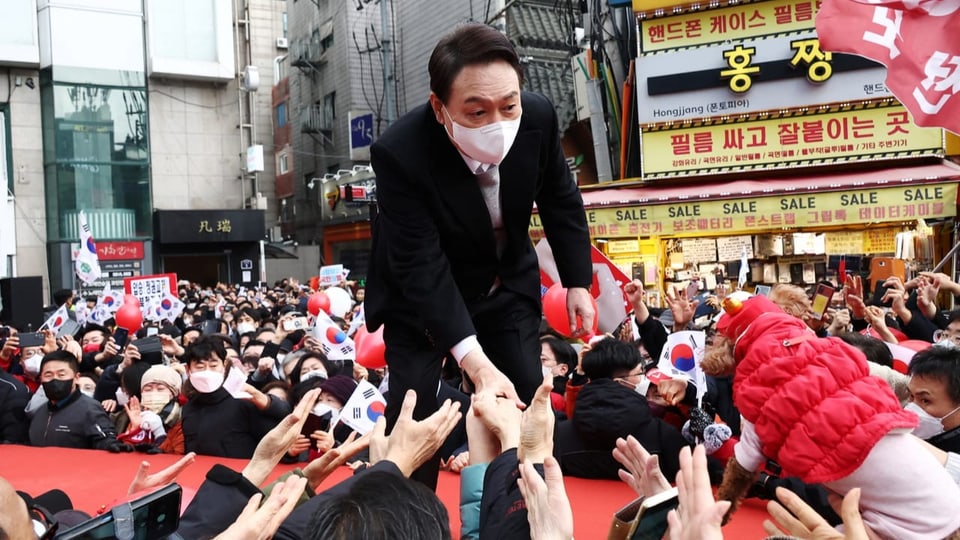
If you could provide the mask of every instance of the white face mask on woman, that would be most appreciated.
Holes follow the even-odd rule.
[[[505,120],[474,128],[467,127],[455,122],[444,106],[443,110],[452,124],[451,133],[451,138],[465,155],[484,164],[499,165],[510,150],[519,130],[520,117],[514,120]]]
[[[942,417],[934,417],[928,413],[915,403],[911,402],[904,407],[904,409],[916,413],[919,419],[919,425],[912,431],[913,435],[925,440],[929,439],[943,433],[945,429],[943,425],[942,421],[960,410],[960,405]]]

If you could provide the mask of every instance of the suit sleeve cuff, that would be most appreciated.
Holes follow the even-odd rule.
[[[481,347],[475,335],[470,335],[453,346],[450,351],[452,355],[455,359],[458,365],[460,364],[465,356],[472,351]]]

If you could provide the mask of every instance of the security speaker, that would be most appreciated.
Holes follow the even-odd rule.
[[[31,324],[34,330],[38,329],[43,322],[43,310],[44,304],[42,292],[42,278],[38,276],[10,278],[0,279],[0,297],[2,297],[2,311],[0,311],[0,320],[3,324],[12,325],[23,332]]]

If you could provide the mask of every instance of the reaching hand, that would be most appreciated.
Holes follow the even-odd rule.
[[[729,501],[716,501],[710,484],[705,447],[698,445],[691,456],[689,447],[682,448],[680,454],[680,471],[677,476],[677,482],[679,507],[668,514],[669,527],[668,532],[670,540],[702,540],[723,539],[721,525],[725,514],[731,505]]]
[[[645,292],[642,281],[636,279],[631,282],[626,284],[623,289],[632,307],[638,324],[643,324],[649,317],[649,311],[645,302],[644,303]]]
[[[408,390],[404,398],[399,417],[389,438],[385,434],[386,421],[379,417],[373,432],[373,440],[386,440],[383,459],[393,462],[400,470],[406,478],[435,454],[460,419],[460,403],[446,400],[438,410],[422,421],[413,420],[413,412],[417,398],[416,393],[412,390]],[[371,459],[373,456],[373,445],[371,441]],[[378,442],[377,445],[382,448],[382,443]]]
[[[169,484],[175,481],[178,475],[195,461],[196,454],[193,451],[183,456],[178,461],[166,468],[154,474],[149,474],[151,464],[147,461],[142,461],[128,489],[128,494],[136,493],[144,490],[162,486]]]
[[[480,444],[478,457],[484,456],[484,447],[496,446],[494,457],[507,449],[516,447],[520,442],[520,429],[523,412],[507,399],[496,397],[489,393],[472,395],[472,407],[468,413],[467,419],[468,439],[472,450],[475,444]],[[493,443],[484,445],[485,438],[483,432],[489,433],[494,439]],[[480,423],[479,429],[471,429],[471,424]],[[471,434],[475,436],[470,439]]]
[[[640,496],[649,497],[669,489],[670,484],[660,471],[658,456],[649,454],[641,444],[631,435],[625,440],[621,438],[617,440],[616,447],[613,451],[613,457],[627,469],[618,471],[620,479],[626,483]]]
[[[338,448],[332,448],[319,457],[310,462],[303,470],[304,475],[307,479],[309,487],[315,492],[326,478],[337,468],[344,464],[362,450],[368,447],[372,437],[370,433],[358,438],[356,432],[352,432],[344,442]]]
[[[676,379],[665,379],[657,384],[657,391],[667,403],[674,406],[680,403],[685,397],[688,385],[688,381],[678,378]]]
[[[303,426],[320,393],[320,389],[313,389],[306,393],[292,413],[288,415],[275,427],[263,437],[255,449],[254,454],[242,473],[253,485],[259,486],[267,477],[282,457],[297,440]]]
[[[471,464],[469,451],[465,451],[453,456],[446,460],[441,459],[441,463],[440,466],[442,470],[446,470],[458,474],[466,467]]]
[[[549,376],[545,376],[535,395],[529,408],[523,412],[520,424],[520,439],[517,454],[519,461],[531,461],[535,463],[542,463],[545,458],[552,455],[553,449],[553,437],[555,421],[555,415],[551,406],[550,394],[552,390],[552,381]]]
[[[252,497],[236,521],[227,529],[214,538],[222,540],[266,540],[272,538],[283,521],[293,511],[306,484],[306,479],[292,474],[282,483],[276,485],[264,503],[260,504],[263,498],[263,494],[257,494]]]
[[[128,416],[130,426],[139,428],[142,422],[141,415],[142,410],[139,401],[135,396],[131,396],[124,408]]]
[[[572,287],[567,290],[566,303],[570,325],[571,337],[583,337],[592,334],[594,330],[594,324],[597,314],[594,305],[594,301],[589,290],[581,287]]]
[[[860,488],[853,489],[844,497],[841,514],[845,527],[846,534],[838,532],[821,516],[798,496],[789,490],[778,487],[775,494],[781,503],[770,501],[767,506],[768,512],[776,523],[766,519],[763,524],[766,532],[771,535],[782,535],[781,529],[798,538],[814,540],[866,540],[870,537],[859,513]]]
[[[520,399],[513,384],[486,356],[480,348],[471,351],[462,359],[461,366],[475,385],[475,394],[489,393],[495,397],[505,397],[515,402],[516,406],[521,409],[526,406]]]
[[[864,309],[865,309],[863,284],[860,276],[856,276],[848,275],[846,279],[846,285],[844,289],[845,303],[850,309],[852,314],[855,319],[864,319]]]
[[[548,456],[544,462],[544,478],[541,478],[530,461],[523,461],[519,467],[520,475],[518,486],[526,503],[530,528],[530,539],[535,540],[568,540],[573,538],[574,523],[572,510],[566,493],[560,466],[554,457]]]
[[[674,317],[674,331],[685,330],[687,325],[692,319],[699,302],[698,300],[690,301],[687,297],[686,290],[679,290],[674,286],[668,289],[666,295],[666,301]]]
[[[917,306],[928,319],[933,319],[937,311],[936,298],[939,293],[941,283],[937,280],[930,281],[926,278],[921,277],[918,287]]]

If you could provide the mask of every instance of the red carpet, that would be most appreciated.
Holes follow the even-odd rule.
[[[76,508],[92,514],[102,505],[109,506],[124,495],[142,460],[150,461],[153,473],[175,462],[179,456],[166,455],[114,454],[101,451],[2,445],[0,449],[0,475],[18,489],[35,495],[54,488],[62,489],[70,496]],[[575,515],[575,537],[579,539],[605,539],[613,513],[635,497],[632,490],[621,482],[566,478],[566,487]],[[762,501],[749,500],[743,506],[730,525],[724,528],[725,538],[750,540],[764,538],[761,524],[766,515]],[[186,490],[195,489],[201,484],[206,473],[216,462],[242,471],[245,461],[200,456],[177,480]],[[459,531],[459,476],[441,471],[437,493],[448,509],[455,539]],[[350,469],[342,468],[326,481],[331,485],[351,474]],[[294,467],[280,465],[272,478]]]

